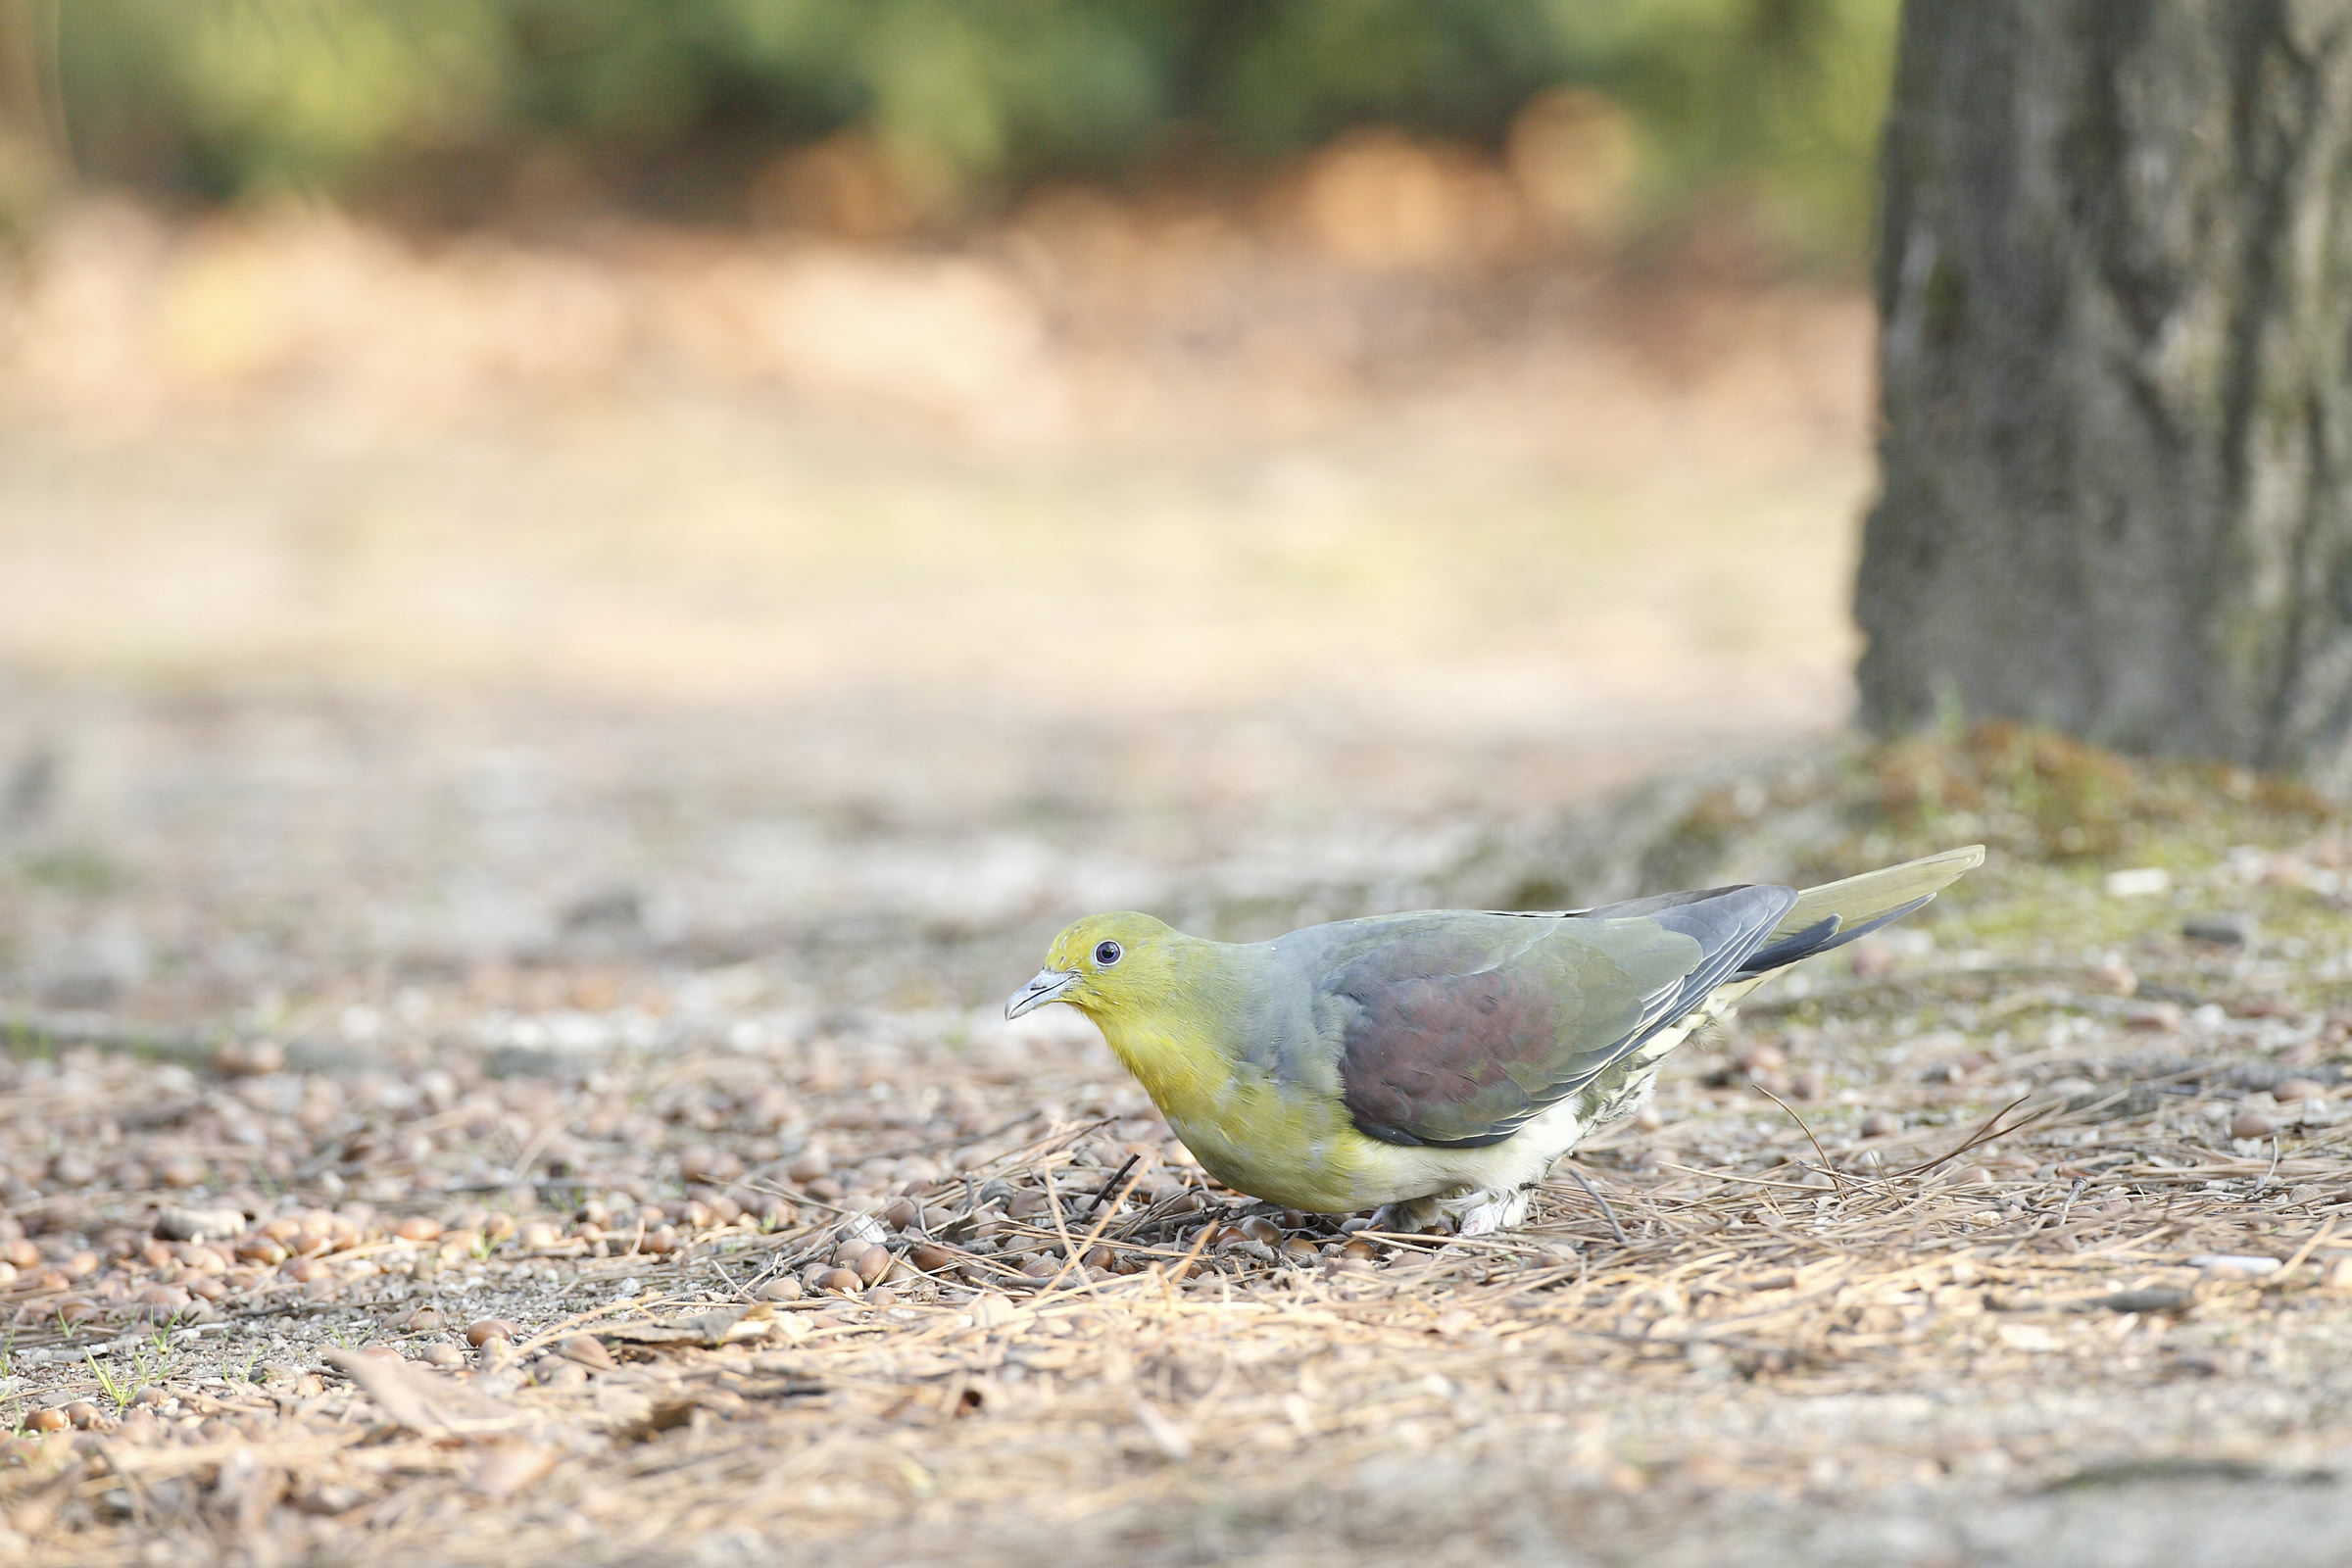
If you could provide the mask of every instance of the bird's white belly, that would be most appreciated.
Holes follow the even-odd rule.
[[[1408,1152],[1423,1156],[1422,1187],[1402,1197],[1460,1190],[1513,1191],[1543,1179],[1562,1155],[1581,1142],[1590,1130],[1582,1116],[1581,1097],[1573,1096],[1542,1112],[1506,1142],[1474,1150],[1414,1149]]]

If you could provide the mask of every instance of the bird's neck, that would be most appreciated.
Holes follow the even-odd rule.
[[[1212,1113],[1216,1102],[1232,1083],[1235,1069],[1231,1057],[1212,1037],[1191,1022],[1158,1009],[1127,1010],[1095,1018],[1111,1050],[1167,1118],[1179,1123]]]
[[[1176,1124],[1212,1114],[1234,1086],[1243,1052],[1236,1028],[1249,1014],[1251,974],[1246,949],[1190,939],[1174,952],[1166,984],[1125,997],[1120,1004],[1090,1012],[1113,1053],[1165,1115]]]

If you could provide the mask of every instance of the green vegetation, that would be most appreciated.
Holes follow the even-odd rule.
[[[91,1351],[85,1351],[85,1359],[105,1394],[119,1411],[126,1409],[136,1390],[129,1381],[113,1376]]]
[[[1498,147],[1517,112],[1546,88],[1579,84],[1613,100],[1634,129],[1642,215],[1668,221],[1704,194],[1738,191],[1795,247],[1831,257],[1858,255],[1894,28],[1894,0],[1242,0],[1213,7],[1171,0],[79,0],[60,10],[56,80],[74,162],[85,178],[213,201],[300,192],[367,199],[425,184],[500,189],[499,172],[551,159],[619,197],[724,217],[776,149],[856,128],[869,134],[907,188],[934,216],[955,216],[1055,176],[1118,179],[1266,164],[1366,123]]]

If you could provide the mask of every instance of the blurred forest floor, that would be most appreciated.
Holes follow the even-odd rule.
[[[67,216],[0,310],[1,768],[15,768],[13,835],[40,906],[0,957],[11,990],[211,1009],[418,956],[462,965],[547,944],[579,906],[626,901],[661,941],[743,948],[785,930],[932,930],[1154,902],[1206,865],[1271,890],[1400,876],[1478,826],[1538,821],[1667,764],[1828,731],[1847,708],[1845,582],[1866,474],[1867,308],[1845,291],[1708,282],[1734,266],[1695,243],[1675,283],[1635,286],[1570,259],[1495,270],[1380,224],[1342,254],[1217,217],[1060,196],[952,252],[881,252],[616,227],[563,246],[513,239],[416,241],[316,214],[176,227],[105,204]],[[870,968],[805,965],[812,1000],[980,1003],[1004,983],[879,955]]]
[[[2289,788],[2216,769],[2137,766],[1997,727],[1875,750],[1839,738],[1852,646],[1842,604],[1868,467],[1867,304],[1843,290],[1757,283],[1699,242],[1636,285],[1596,265],[1490,266],[1400,241],[1334,252],[1217,219],[1059,198],[953,251],[885,253],[613,227],[580,241],[409,239],[314,214],[178,227],[116,206],[69,214],[5,304],[0,479],[0,1554],[30,1562],[733,1561],[817,1545],[840,1560],[1808,1562],[2341,1562],[2352,1235],[2339,1235],[2351,857],[2338,816]],[[1981,838],[1994,858],[1919,922],[1777,987],[1666,1073],[1656,1117],[1586,1156],[1625,1234],[1563,1179],[1527,1234],[1471,1243],[1355,1237],[1214,1191],[1077,1019],[998,1017],[1054,928],[1081,909],[1140,906],[1225,936],[1412,905],[1541,906],[1752,876],[1813,878]]]

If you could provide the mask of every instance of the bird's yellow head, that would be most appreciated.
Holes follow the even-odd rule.
[[[1121,912],[1087,916],[1066,927],[1053,942],[1045,967],[1007,1002],[1005,1016],[1010,1020],[1051,1002],[1068,1003],[1099,1021],[1119,1011],[1162,1003],[1173,994],[1177,979],[1178,946],[1186,939],[1161,921],[1141,913]]]

